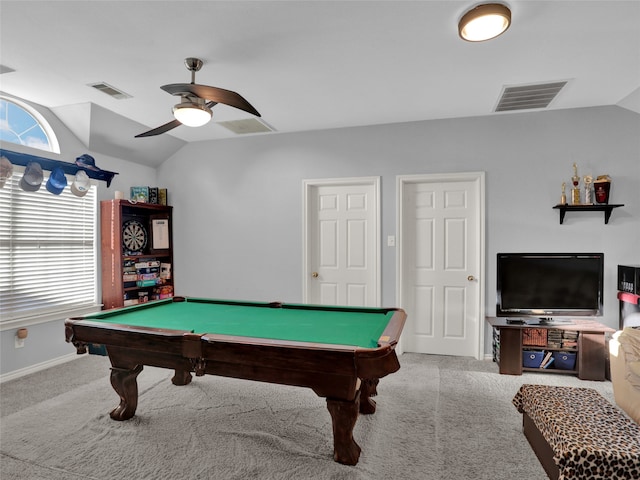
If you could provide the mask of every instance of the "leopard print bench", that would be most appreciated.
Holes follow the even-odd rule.
[[[632,421],[592,388],[561,387],[524,384],[513,399],[513,403],[519,412],[523,414],[523,427],[524,433],[549,477],[554,480],[586,479],[591,480],[635,480],[640,479],[640,425]]]

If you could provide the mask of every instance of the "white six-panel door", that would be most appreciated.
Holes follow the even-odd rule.
[[[312,180],[304,181],[305,203],[305,265],[304,280],[305,302],[315,304],[361,306],[379,306],[379,237],[379,178],[352,179]]]
[[[410,176],[398,177],[399,220],[398,231],[400,236],[398,248],[399,283],[398,297],[408,316],[402,338],[403,351],[436,354],[481,357],[484,349],[483,263],[484,235],[484,173],[465,174]]]

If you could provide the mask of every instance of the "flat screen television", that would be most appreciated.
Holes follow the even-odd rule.
[[[508,316],[529,318],[538,317],[544,321],[556,317],[602,316],[603,311],[603,275],[604,253],[498,253],[497,258],[497,300],[496,315],[502,317]]]

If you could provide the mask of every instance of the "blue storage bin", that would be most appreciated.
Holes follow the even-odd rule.
[[[575,369],[576,357],[576,353],[566,352],[554,352],[554,364],[556,369],[573,370]]]
[[[88,353],[91,354],[96,355],[107,356],[106,346],[101,344],[97,344],[89,343],[88,346]]]
[[[523,366],[527,368],[539,368],[541,364],[544,357],[544,351],[523,350]]]

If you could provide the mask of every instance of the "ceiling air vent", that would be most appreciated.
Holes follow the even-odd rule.
[[[131,98],[131,96],[122,91],[117,89],[114,87],[103,82],[99,82],[101,83],[89,84],[89,86],[94,88],[116,99],[124,99]]]
[[[566,84],[567,80],[549,83],[533,84],[504,87],[495,112],[533,109],[546,108]]]
[[[245,119],[230,121],[218,122],[218,124],[237,134],[246,134],[261,133],[274,131],[276,130],[265,123],[266,122],[253,118]]]

